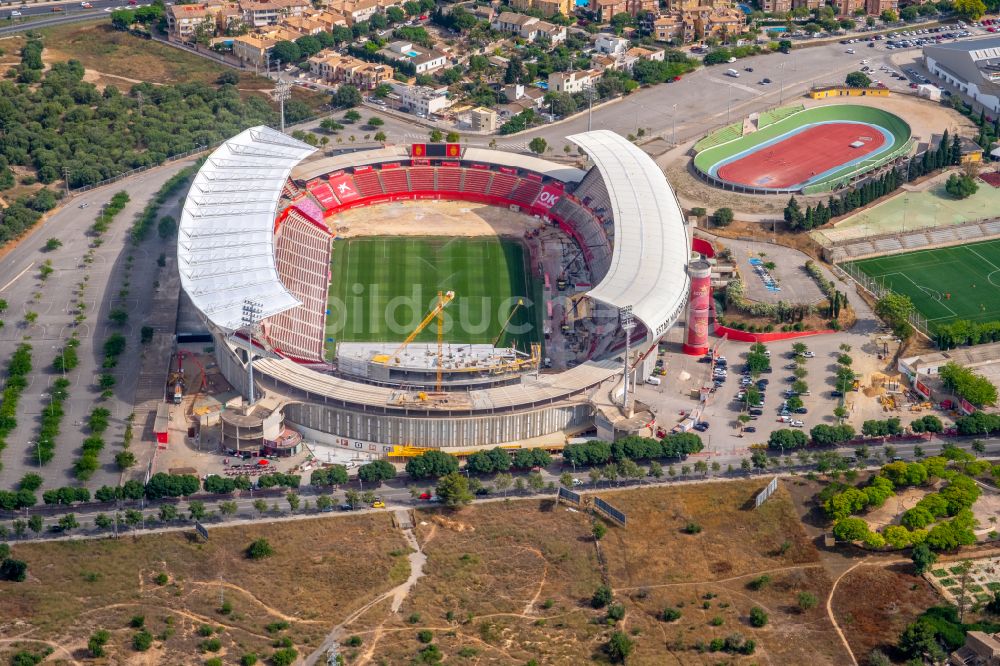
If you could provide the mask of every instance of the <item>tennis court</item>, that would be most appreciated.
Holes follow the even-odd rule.
[[[897,293],[909,295],[917,310],[926,318],[930,329],[960,319],[972,321],[992,321],[1000,319],[1000,239],[979,243],[879,257],[850,263],[854,267]]]

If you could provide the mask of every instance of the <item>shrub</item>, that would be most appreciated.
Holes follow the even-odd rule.
[[[274,666],[289,666],[294,663],[298,655],[297,651],[292,648],[283,648],[276,651],[272,654],[271,660]]]
[[[166,585],[169,579],[167,574],[161,572],[154,578],[154,582],[159,585]]]
[[[144,616],[138,615],[132,617],[130,621],[129,626],[133,628],[143,628],[145,620]]]
[[[152,646],[153,638],[152,634],[146,630],[142,630],[134,635],[132,644],[134,649],[141,652],[147,651]]]
[[[424,629],[418,632],[417,637],[420,642],[425,644],[429,644],[433,639],[433,631]],[[359,643],[360,645],[360,638]]]
[[[762,608],[754,606],[751,610],[749,616],[750,625],[758,628],[763,627],[767,624],[769,619],[767,613]]]
[[[762,575],[757,578],[751,580],[747,585],[748,588],[754,591],[758,591],[762,589],[768,585],[771,581],[771,577],[768,575]]]
[[[258,661],[258,656],[254,653],[248,653],[243,655],[240,659],[240,666],[255,666]]]
[[[697,534],[702,531],[702,527],[698,524],[693,522],[689,522],[683,529],[684,532],[688,534]]]
[[[359,647],[363,642],[361,638],[357,635],[353,635],[346,640],[345,644],[350,647]]]
[[[625,609],[624,605],[620,604],[613,604],[608,607],[607,618],[614,621],[619,621],[623,619],[625,615]]]
[[[220,640],[216,638],[212,638],[202,642],[201,647],[202,651],[209,652],[216,652],[220,650],[222,646],[222,644]]]
[[[663,612],[661,616],[662,620],[666,622],[673,622],[681,618],[681,611],[675,608],[671,608],[667,607]]]
[[[266,539],[261,538],[252,542],[246,549],[246,556],[250,559],[255,560],[264,559],[272,556],[274,552],[272,547]]]
[[[597,588],[592,597],[591,602],[591,606],[594,608],[602,608],[608,605],[613,600],[613,593],[610,587],[602,585]]]

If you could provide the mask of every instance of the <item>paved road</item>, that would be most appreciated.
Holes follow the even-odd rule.
[[[86,21],[108,16],[115,9],[122,9],[130,7],[125,0],[91,0],[92,8],[83,8],[80,2],[51,2],[22,5],[18,2],[0,2],[0,35],[13,33],[67,23]],[[11,16],[13,11],[19,12],[21,17]]]
[[[302,502],[299,511],[289,515],[289,506],[284,496],[286,491],[274,489],[236,497],[200,496],[193,498],[204,502],[209,515],[202,522],[216,524],[301,519],[316,515],[315,498],[320,494],[310,485],[295,490]],[[542,472],[544,480],[558,485],[558,474],[569,471],[583,483],[575,489],[581,492],[594,492],[623,489],[630,487],[672,485],[685,482],[715,482],[747,478],[748,474],[740,470],[740,461],[746,456],[731,454],[712,458],[722,466],[719,472],[708,472],[704,475],[690,473],[685,477],[665,477],[661,480],[651,478],[629,481],[591,483],[585,469],[574,470],[554,465]],[[61,516],[71,512],[82,526],[69,536],[73,538],[108,535],[108,530],[95,529],[93,519],[101,513],[114,517],[116,506],[112,503],[94,503],[72,507],[37,507],[27,512],[0,512],[0,524],[12,532],[10,520],[16,517],[23,518],[33,513],[43,515],[45,530],[36,538],[63,538],[67,536],[54,528]],[[883,464],[890,455],[909,460],[914,459],[914,447],[922,447],[924,457],[938,453],[946,442],[942,440],[922,440],[918,442],[900,442],[891,444],[892,450],[873,442],[869,446],[870,458],[855,465],[855,469],[874,469]],[[153,531],[191,529],[191,524],[164,524],[157,519],[159,507],[165,504],[174,504],[187,521],[188,502],[175,500],[164,500],[153,502],[119,503],[119,511],[127,508],[140,510]],[[384,509],[361,509],[357,511],[391,511],[427,505],[426,501],[414,499],[404,480],[396,480],[374,490],[388,506]],[[502,496],[493,491],[489,496],[477,498],[476,502],[503,501],[506,497],[519,498],[551,496],[553,491],[547,489],[537,493],[511,490]],[[797,464],[772,471],[755,470],[751,475],[786,474],[793,471],[801,474],[815,467],[811,464]],[[983,457],[989,459],[1000,457],[1000,438],[985,440],[986,451]],[[219,502],[232,501],[237,505],[237,512],[228,518],[218,514]],[[852,447],[824,449],[851,458],[856,452]],[[269,508],[263,515],[253,507],[254,501],[264,498]],[[971,439],[962,439],[952,442],[962,448],[970,450]],[[343,502],[344,491],[335,491],[332,496],[338,503]],[[433,482],[416,483],[417,488],[432,490]],[[690,465],[704,456],[691,456],[683,464]],[[681,463],[676,462],[673,467],[679,474]],[[128,527],[119,524],[119,532],[128,531]],[[143,522],[136,528],[144,530],[147,523]],[[487,477],[482,480],[489,487],[491,479]],[[359,489],[356,481],[351,484],[354,489]]]
[[[11,489],[26,471],[39,472],[45,480],[44,490],[73,483],[72,466],[88,433],[82,423],[91,410],[100,404],[112,411],[110,428],[104,433],[105,447],[100,456],[101,468],[92,478],[89,485],[117,484],[119,475],[113,463],[124,429],[124,420],[131,411],[139,370],[139,329],[145,320],[158,267],[157,256],[172,249],[155,238],[134,249],[128,239],[128,230],[133,220],[168,178],[192,161],[173,163],[73,198],[0,260],[0,297],[10,304],[0,336],[0,359],[6,360],[22,340],[32,344],[33,370],[19,404],[18,428],[8,437],[8,447],[1,453],[0,488]],[[86,278],[85,298],[87,320],[76,329],[80,338],[79,367],[66,375],[71,384],[53,460],[39,470],[33,447],[38,430],[41,409],[47,404],[49,386],[57,376],[51,364],[73,331],[75,289]],[[130,341],[114,372],[118,380],[113,398],[99,403],[95,384],[103,358],[102,344],[112,330],[107,319],[112,301],[130,311],[130,320],[121,331]],[[128,190],[131,200],[104,235],[91,264],[81,261],[94,239],[87,233],[104,204],[119,190]],[[121,302],[119,292],[124,285],[124,263],[133,255],[128,298]],[[50,260],[54,271],[47,280],[40,280],[39,267]],[[63,245],[54,251],[43,251],[47,238],[58,237]],[[24,325],[23,316],[29,310],[39,314],[35,325]],[[164,208],[160,215],[178,213]]]

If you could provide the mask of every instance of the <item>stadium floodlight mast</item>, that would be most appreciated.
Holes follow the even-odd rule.
[[[622,408],[627,418],[631,416],[629,405],[630,353],[630,338],[632,329],[635,327],[635,323],[631,305],[627,305],[619,308],[619,315],[621,327],[625,332],[626,346],[624,368],[624,387]]]
[[[292,82],[279,79],[273,91],[272,96],[274,100],[279,102],[280,108],[280,132],[285,133],[285,102],[290,99],[291,94]],[[280,67],[278,75],[280,78]]]
[[[248,362],[248,402],[249,406],[253,405],[255,401],[253,375],[253,334],[262,317],[263,303],[250,298],[245,298],[243,304],[241,318],[243,329],[249,337]]]

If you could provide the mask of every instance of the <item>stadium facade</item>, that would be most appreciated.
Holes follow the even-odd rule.
[[[618,313],[629,310],[637,325],[630,332],[630,382],[641,381],[653,372],[657,344],[686,309],[690,286],[688,267],[692,244],[678,202],[659,168],[636,146],[610,131],[594,131],[566,137],[588,155],[593,166],[586,171],[530,156],[461,146],[438,158],[425,149],[391,147],[305,161],[316,149],[268,128],[258,126],[229,139],[208,158],[194,180],[183,209],[179,228],[178,261],[182,287],[214,337],[216,358],[223,376],[246,397],[250,392],[247,363],[252,355],[255,396],[266,395],[268,414],[280,409],[285,423],[313,441],[385,455],[397,446],[467,448],[512,443],[528,445],[570,433],[615,426],[606,406],[622,403],[625,335]],[[589,326],[587,360],[559,372],[522,372],[515,378],[429,394],[400,382],[359,378],[343,373],[323,354],[330,253],[336,232],[325,224],[330,215],[353,208],[407,200],[461,200],[511,208],[558,228],[575,242],[594,284],[586,292],[588,318],[577,326]]]

